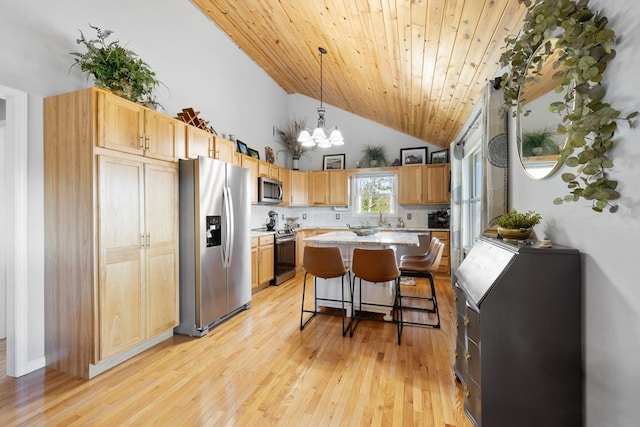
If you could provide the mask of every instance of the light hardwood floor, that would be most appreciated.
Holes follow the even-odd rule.
[[[81,426],[87,425],[220,426],[343,426],[471,426],[462,409],[462,391],[452,372],[455,338],[455,310],[453,296],[448,277],[437,277],[437,287],[443,328],[405,327],[401,345],[397,346],[395,324],[362,321],[353,338],[341,336],[339,317],[317,316],[303,331],[299,330],[301,274],[279,287],[270,287],[253,296],[251,308],[237,315],[200,338],[176,336],[92,380],[79,379],[53,370],[42,369],[17,379],[5,376],[5,342],[0,340],[0,425],[30,425]],[[417,287],[405,287],[406,294]]]

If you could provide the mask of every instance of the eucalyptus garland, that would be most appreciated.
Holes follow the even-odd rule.
[[[555,199],[554,204],[584,199],[592,202],[592,210],[602,213],[607,207],[612,214],[619,209],[613,201],[619,198],[618,181],[610,179],[608,170],[614,166],[609,154],[614,145],[613,137],[619,120],[626,120],[631,127],[636,111],[621,119],[621,112],[603,100],[607,91],[602,83],[607,64],[614,58],[616,53],[612,46],[615,39],[614,31],[608,28],[608,18],[588,9],[588,0],[540,0],[536,2],[529,0],[517,0],[528,8],[520,35],[506,38],[507,50],[501,55],[500,64],[510,70],[502,76],[501,83],[507,105],[515,107],[514,115],[519,113],[522,108],[518,103],[518,95],[522,85],[539,77],[541,65],[552,52],[551,36],[558,38],[555,48],[559,50],[559,58],[552,66],[565,76],[556,91],[565,93],[563,101],[550,104],[550,111],[560,114],[561,122],[556,129],[558,133],[567,135],[567,144],[560,154],[559,161],[569,167],[576,168],[575,173],[562,173],[562,180],[567,183],[569,194]]]

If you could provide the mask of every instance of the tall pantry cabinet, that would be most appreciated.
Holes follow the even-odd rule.
[[[184,145],[184,124],[96,88],[92,88],[44,99],[45,238],[45,350],[47,366],[82,377],[90,378],[169,337],[178,323],[178,183],[177,150]]]

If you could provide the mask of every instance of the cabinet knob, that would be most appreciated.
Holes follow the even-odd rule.
[[[469,398],[470,396],[470,392],[467,386],[468,385],[464,385],[464,396],[465,398]]]
[[[464,319],[464,325],[466,326],[470,323],[470,319],[469,317],[465,315],[463,319]]]
[[[143,250],[145,247],[145,236],[146,235],[142,234],[140,236],[140,246]]]
[[[471,355],[468,350],[465,350],[465,357],[468,361],[469,360],[471,359]]]
[[[144,141],[144,135],[140,135],[139,138],[139,148],[141,149],[145,149],[144,144],[143,139]]]
[[[150,139],[148,135],[145,135],[144,141],[145,139],[145,145],[144,149],[148,151],[150,149],[149,144]]]

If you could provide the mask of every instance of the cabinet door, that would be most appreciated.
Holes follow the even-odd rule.
[[[251,204],[258,204],[258,177],[259,161],[256,159],[248,156],[242,155],[242,167],[249,169],[250,173],[250,186]]]
[[[224,139],[220,137],[214,136],[213,139],[213,144],[214,149],[213,158],[221,160],[233,164],[234,160],[235,144],[231,141]]]
[[[177,120],[151,110],[145,110],[145,127],[144,138],[145,156],[162,160],[172,161],[176,161],[178,157],[177,150],[177,140],[183,140],[183,138],[179,138],[179,132],[184,129]]]
[[[308,173],[300,171],[291,171],[291,197],[290,206],[307,206],[308,202]]]
[[[423,203],[422,188],[422,165],[407,165],[398,168],[399,182],[399,204],[404,205],[417,205]]]
[[[196,158],[199,156],[208,157],[212,157],[213,143],[213,135],[210,133],[192,126],[187,126],[186,135],[187,158]]]
[[[258,256],[258,238],[252,238],[251,241],[251,285],[252,289],[256,288],[259,284],[259,274],[258,265],[259,261]]]
[[[328,172],[328,199],[329,205],[336,206],[349,206],[348,193],[348,177],[347,170],[333,170]]]
[[[145,336],[144,324],[145,320],[144,305],[144,249],[143,220],[144,180],[142,163],[103,156],[99,156],[98,172],[99,210],[98,222],[99,226],[98,294],[96,310],[100,333],[98,353],[101,361],[140,342]]]
[[[291,204],[291,170],[283,168],[279,168],[279,175],[278,179],[282,182],[283,190],[283,199],[281,204],[286,206]]]
[[[98,91],[98,112],[97,116],[98,124],[97,145],[103,147],[139,155],[144,155],[144,108],[136,103],[129,101],[117,96],[106,93],[102,91]]]
[[[327,194],[328,172],[324,171],[314,171],[309,173],[308,177],[309,181],[309,205],[327,205],[328,201]]]
[[[259,259],[258,261],[259,271],[259,283],[261,284],[271,280],[274,276],[274,247],[272,243],[265,245],[260,245],[258,255]]]
[[[437,270],[438,273],[450,274],[450,255],[449,231],[431,231],[431,237],[435,237],[439,239],[444,245],[443,254],[441,260],[440,266]]]
[[[146,164],[145,169],[145,217],[146,299],[146,310],[147,316],[146,323],[147,337],[151,337],[178,325],[178,232],[178,171],[176,167]]]
[[[423,188],[425,193],[424,202],[427,203],[450,203],[450,190],[449,186],[450,178],[450,164],[425,165],[423,172]]]

